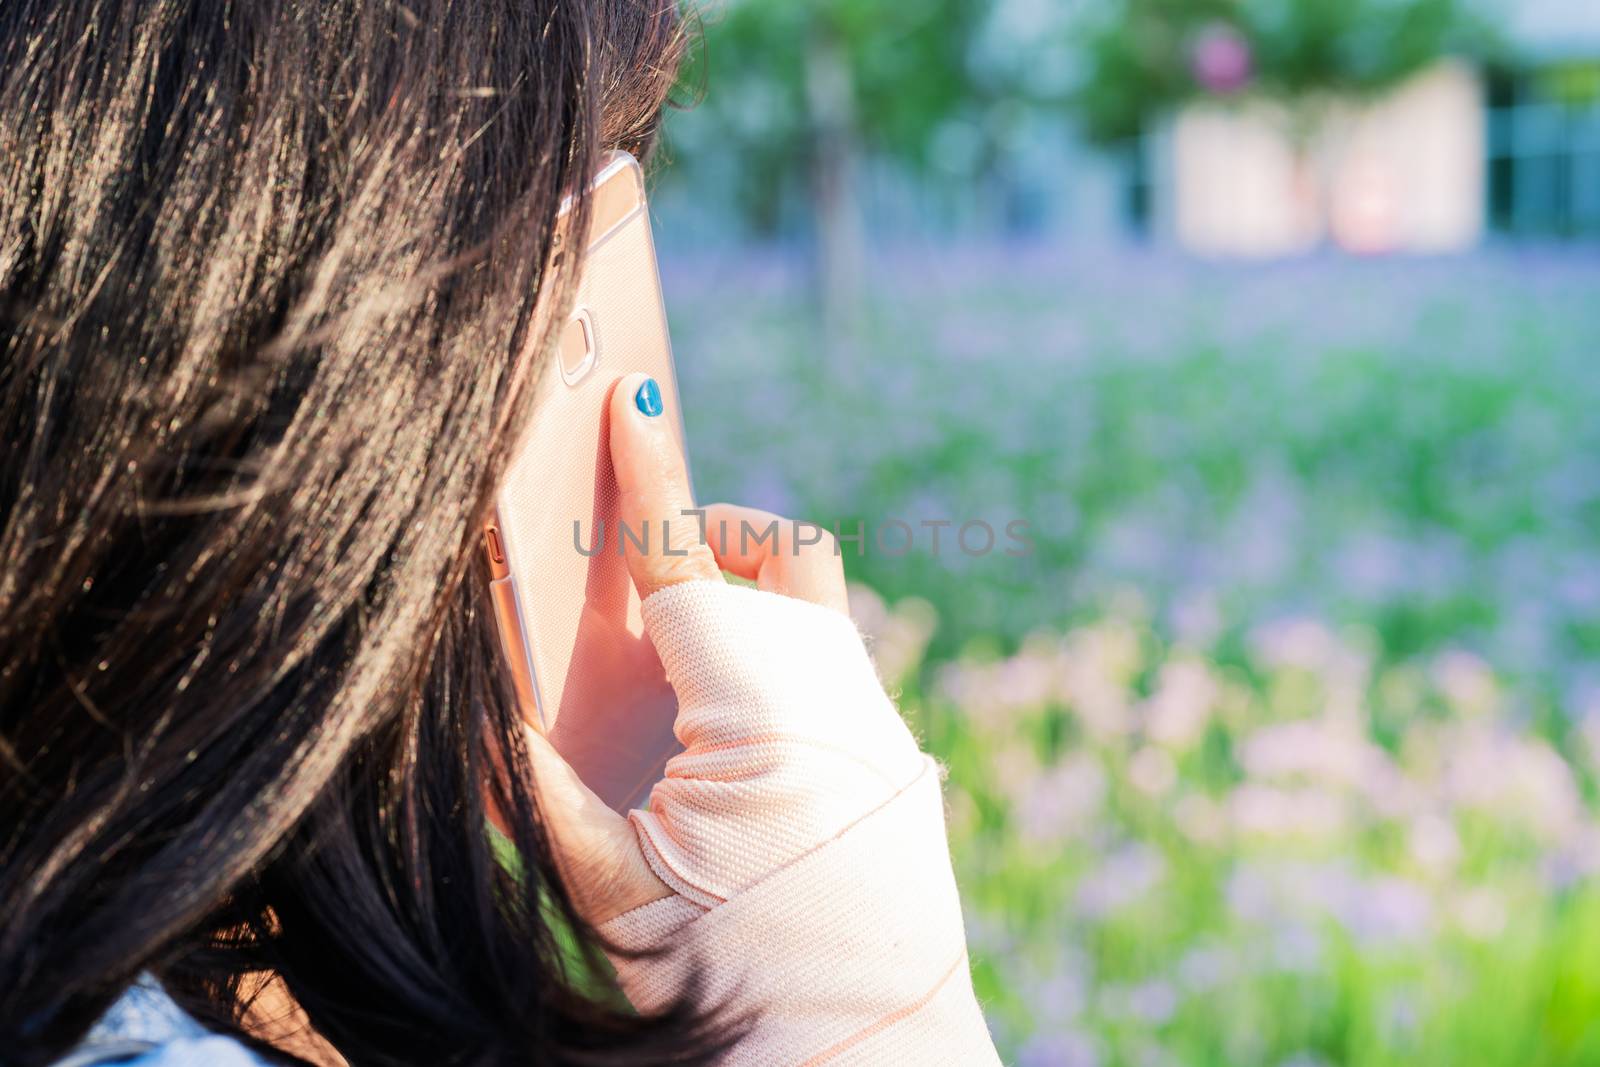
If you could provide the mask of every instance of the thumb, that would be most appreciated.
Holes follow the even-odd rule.
[[[535,792],[563,881],[581,916],[596,926],[630,910],[671,895],[671,890],[656,876],[643,855],[636,834],[628,820],[611,809],[581,779],[544,736],[530,727],[522,732],[534,774]]]
[[[634,373],[621,378],[614,386],[609,403],[610,448],[620,497],[617,542],[642,599],[665,587],[693,580],[722,580],[721,571],[703,535],[703,517],[696,514],[679,433],[680,419],[665,405],[677,402],[648,374]]]

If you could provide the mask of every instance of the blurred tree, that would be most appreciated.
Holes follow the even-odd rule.
[[[1551,99],[1576,107],[1590,106],[1600,100],[1600,61],[1571,60],[1552,64],[1537,72],[1536,81],[1540,92]]]
[[[858,173],[863,157],[892,160],[917,171],[941,165],[950,123],[966,118],[981,142],[971,148],[976,167],[995,155],[994,130],[981,120],[989,103],[1015,94],[1009,71],[973,61],[974,49],[993,6],[992,0],[731,0],[724,6],[702,8],[702,45],[685,75],[690,84],[707,88],[693,114],[671,126],[673,139],[686,154],[710,154],[738,160],[739,172],[730,184],[740,213],[757,234],[773,235],[786,225],[785,208],[799,201],[809,204],[808,221],[816,251],[817,290],[830,340],[845,341],[853,331],[863,280],[863,228],[858,197]]]
[[[1110,0],[1096,8],[1084,22],[1085,77],[1074,99],[1084,130],[1093,139],[1107,144],[1129,140],[1140,135],[1149,119],[1201,91],[1188,60],[1189,48],[1202,27],[1234,12],[1234,0]]]

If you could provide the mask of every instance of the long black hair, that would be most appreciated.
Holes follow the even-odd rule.
[[[640,1018],[597,988],[597,952],[560,882],[529,786],[531,770],[483,593],[476,535],[516,428],[526,420],[574,271],[562,252],[561,196],[581,191],[607,146],[647,150],[683,44],[672,0],[4,0],[0,17],[0,1061],[37,1065],[69,1048],[140,973],[151,973],[207,1024],[256,1041],[246,1017],[261,975],[277,975],[319,1034],[352,1064],[696,1062],[715,1050],[708,1023],[685,1008]],[[513,863],[498,855],[484,821],[490,799],[505,816]]]

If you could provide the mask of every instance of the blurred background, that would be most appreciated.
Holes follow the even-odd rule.
[[[699,493],[869,531],[864,556],[845,546],[858,618],[874,636],[880,669],[928,746],[951,765],[950,820],[980,995],[1008,1062],[1067,1067],[1600,1064],[1600,60],[1600,1],[1555,0],[730,0],[699,7],[704,32],[684,90],[700,103],[670,117],[654,203]],[[962,523],[1028,521],[1030,554],[967,553],[953,544]],[[880,551],[871,533],[892,519],[914,528],[912,551]]]

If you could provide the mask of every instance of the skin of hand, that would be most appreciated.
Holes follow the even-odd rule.
[[[632,529],[669,530],[670,541],[654,535],[647,540],[654,551],[643,553],[625,541],[626,563],[641,598],[689,580],[724,581],[724,572],[755,583],[762,590],[798,598],[848,614],[846,586],[841,558],[829,533],[755,509],[726,504],[706,505],[702,523],[697,517],[684,458],[669,420],[661,411],[657,391],[654,415],[646,414],[636,399],[648,376],[636,373],[619,379],[609,395],[610,450],[620,493],[620,521]],[[629,821],[606,806],[580,779],[542,735],[530,728],[525,732],[536,776],[535,788],[564,879],[583,917],[597,925],[640,906],[671,895],[671,890],[651,871]],[[778,538],[741,537],[741,523],[762,534],[775,522]]]

